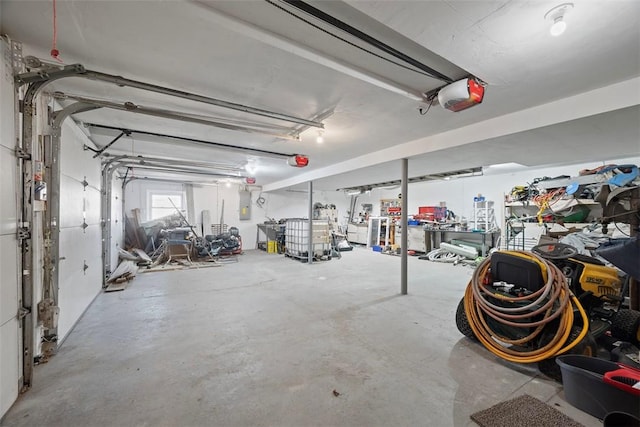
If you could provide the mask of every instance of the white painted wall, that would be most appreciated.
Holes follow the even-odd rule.
[[[2,40],[0,56],[0,418],[5,414],[17,397],[21,368],[21,331],[17,315],[21,293],[19,270],[19,254],[17,236],[17,200],[16,191],[21,182],[17,179],[17,161],[14,155],[15,144],[13,79],[10,65],[7,61],[7,44]]]
[[[510,193],[512,188],[517,185],[525,185],[532,182],[534,178],[546,176],[553,177],[563,175],[576,176],[581,169],[588,169],[611,163],[620,164],[640,164],[640,157],[622,159],[604,159],[600,162],[583,163],[557,167],[529,168],[511,172],[489,171],[482,176],[429,182],[415,183],[409,185],[408,214],[418,213],[418,206],[437,206],[441,202],[446,202],[447,207],[458,215],[471,219],[473,215],[473,197],[481,193],[488,200],[494,201],[496,219],[501,229],[504,218],[502,203],[504,195]],[[306,217],[308,210],[307,194],[303,192],[289,192],[281,190],[277,192],[262,194],[266,201],[262,210],[254,206],[254,213],[264,211],[264,216],[277,219],[287,217]],[[401,190],[400,186],[389,189],[374,189],[368,194],[358,195],[356,214],[360,212],[362,204],[369,203],[373,205],[373,215],[378,215],[380,211],[380,199],[397,198]],[[350,197],[341,192],[314,192],[314,202],[335,204],[339,212],[339,222],[345,225]]]
[[[473,214],[473,197],[480,194],[495,202],[495,213],[498,226],[502,227],[503,216],[502,203],[504,195],[517,185],[525,185],[537,177],[567,175],[577,175],[579,170],[611,163],[621,164],[626,163],[640,164],[640,157],[624,159],[608,159],[598,163],[593,162],[559,167],[531,168],[505,173],[491,171],[477,177],[417,183],[409,184],[408,214],[418,213],[418,206],[438,205],[442,201],[446,202],[447,207],[458,215],[471,219]],[[202,219],[201,212],[206,209],[210,211],[212,224],[219,223],[224,201],[224,222],[230,226],[238,227],[243,238],[243,249],[255,249],[256,224],[272,219],[279,220],[283,218],[306,218],[308,214],[308,193],[303,190],[288,191],[282,190],[266,193],[256,190],[252,190],[252,205],[251,220],[239,221],[239,190],[244,187],[233,184],[230,188],[222,185],[193,185],[195,217],[194,224],[200,232]],[[127,186],[126,195],[126,207],[128,212],[136,206],[146,210],[146,191],[154,189],[181,189],[181,184],[167,184],[155,182],[135,181]],[[314,203],[333,204],[337,206],[339,223],[346,226],[350,199],[344,192],[314,191]],[[361,204],[368,203],[373,204],[373,214],[378,215],[380,208],[380,199],[397,198],[400,191],[399,187],[388,189],[374,189],[368,194],[359,195],[355,211],[356,215],[361,211]],[[255,203],[262,196],[265,200],[261,207]]]
[[[458,215],[464,216],[469,219],[473,217],[473,197],[481,193],[486,199],[495,201],[495,212],[498,225],[501,226],[504,214],[502,210],[504,195],[511,192],[512,188],[517,185],[525,185],[532,182],[535,177],[553,177],[564,175],[576,176],[581,169],[592,168],[611,163],[622,164],[640,164],[640,157],[623,159],[606,159],[601,162],[584,163],[567,166],[540,168],[529,168],[508,173],[488,172],[484,176],[409,184],[408,214],[418,213],[418,206],[426,206],[437,205],[442,201],[446,201],[447,207]],[[374,213],[379,212],[379,199],[396,197],[400,192],[399,188],[391,190],[373,190],[367,199],[374,205]],[[366,198],[361,197],[358,203],[365,203]]]
[[[240,220],[239,192],[247,187],[233,184],[228,188],[225,183],[218,185],[193,185],[193,225],[200,234],[202,223],[202,210],[209,210],[212,225],[218,224],[221,218],[230,227],[237,227],[242,238],[244,249],[254,249],[257,231],[256,224],[262,223],[272,218],[278,220],[282,218],[300,218],[308,216],[308,194],[304,192],[290,192],[286,191],[270,193],[262,193],[258,190],[248,188],[251,192],[251,220]],[[139,180],[129,183],[125,190],[125,206],[127,214],[134,208],[141,208],[143,219],[147,211],[147,192],[152,191],[181,191],[181,184]],[[342,193],[314,192],[314,203],[332,203],[337,206],[341,223],[346,224],[346,218],[349,202],[349,198]],[[265,201],[261,208],[256,203],[260,196],[264,197]],[[210,234],[211,230],[206,230],[204,234]]]
[[[68,118],[62,125],[60,165],[61,169],[60,237],[59,288],[59,301],[60,313],[58,327],[59,342],[64,339],[86,309],[101,290],[102,280],[100,206],[101,202],[100,187],[101,183],[100,160],[92,158],[92,152],[83,150],[83,144],[91,145],[91,143],[76,125]],[[89,226],[83,230],[83,220]],[[84,180],[88,182],[88,187],[81,184]]]

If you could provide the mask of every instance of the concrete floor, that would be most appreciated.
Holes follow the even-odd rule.
[[[63,344],[57,357],[36,368],[33,389],[20,398],[1,423],[7,426],[474,426],[468,415],[525,392],[547,402],[587,426],[600,426],[602,422],[572,407],[565,400],[560,385],[546,379],[532,367],[509,364],[494,357],[480,345],[463,337],[455,328],[454,311],[471,274],[472,269],[409,258],[409,296],[399,296],[400,258],[358,248],[339,259],[307,265],[282,256],[247,250],[238,263],[217,268],[140,274],[125,291],[100,295]]]

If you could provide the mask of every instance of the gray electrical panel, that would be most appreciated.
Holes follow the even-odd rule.
[[[239,220],[251,220],[251,191],[239,191]]]

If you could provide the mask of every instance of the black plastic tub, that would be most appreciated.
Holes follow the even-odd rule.
[[[570,404],[595,417],[602,419],[610,412],[621,412],[640,417],[640,398],[606,383],[603,380],[603,375],[607,372],[619,369],[618,363],[592,357],[577,355],[566,355],[555,358],[561,370],[565,396]]]

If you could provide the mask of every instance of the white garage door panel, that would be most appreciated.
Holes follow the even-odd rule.
[[[60,285],[66,280],[66,275],[71,274],[78,269],[81,270],[85,260],[90,267],[99,269],[101,261],[101,248],[100,244],[101,236],[99,226],[93,225],[84,230],[81,228],[67,228],[60,230],[60,257],[63,258],[60,262]]]
[[[86,180],[93,188],[100,188],[101,177],[100,160],[91,158],[94,153],[88,150],[83,150],[83,145],[81,132],[77,128],[73,129],[70,121],[66,120],[63,124],[61,136],[61,148],[60,161],[61,169],[66,174],[80,181]]]
[[[100,160],[92,158],[94,152],[83,150],[84,143],[90,143],[79,129],[69,119],[63,123],[62,131],[60,160],[61,176],[60,233],[59,254],[66,259],[60,261],[59,278],[59,301],[60,313],[58,327],[59,338],[64,339],[79,318],[101,289],[101,267],[100,184],[101,175]],[[83,222],[88,223],[88,228],[82,229]],[[85,179],[89,184],[86,188],[82,183]],[[85,261],[88,267],[86,272],[83,268]]]
[[[15,234],[17,217],[16,195],[15,191],[16,187],[16,159],[12,151],[3,146],[0,146],[0,194],[2,197],[0,205],[0,234]]]
[[[60,202],[60,228],[79,227],[83,224],[83,209],[84,187],[80,182],[64,174],[65,175],[61,175]]]
[[[0,347],[0,383],[2,387],[0,394],[0,418],[11,406],[18,395],[19,363],[19,354],[21,353],[19,349],[19,325],[17,319],[14,319],[0,326],[0,343],[3,343]]]
[[[101,263],[100,252],[101,231],[98,225],[87,227],[84,233],[82,229],[63,229],[60,233],[60,256],[66,258],[60,261],[59,292],[59,299],[60,313],[58,327],[58,332],[60,339],[64,339],[79,318],[101,289]],[[85,260],[89,268],[85,272],[83,268]]]
[[[111,223],[111,267],[112,271],[116,268],[118,259],[118,250],[123,241],[123,230],[122,207],[122,187],[120,186],[120,182],[116,182],[112,187]]]
[[[84,193],[85,204],[86,214],[86,223],[90,225],[96,225],[100,223],[100,219],[101,212],[100,208],[101,200],[101,195],[99,190],[89,187],[87,187]]]
[[[16,181],[16,158],[13,153],[16,141],[15,134],[14,88],[11,69],[11,55],[6,42],[1,40],[0,53],[0,420],[18,397],[18,382],[20,377],[21,333],[17,317],[19,280],[17,272],[19,263],[16,230],[17,213],[16,190],[22,184]]]
[[[15,317],[17,313],[18,301],[18,287],[17,282],[18,278],[17,267],[17,242],[14,235],[0,236],[0,325],[5,323],[10,319]]]
[[[84,256],[92,272],[100,271],[102,267],[102,248],[101,243],[102,235],[102,231],[100,226],[96,224],[88,227],[85,231],[85,240],[86,242],[84,250]],[[87,274],[89,274],[89,270],[87,270]],[[99,273],[98,277],[100,277]]]

